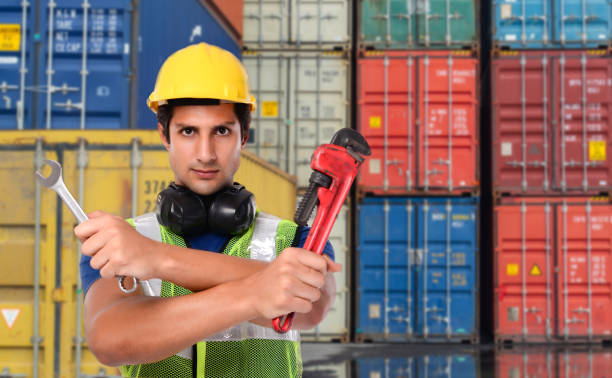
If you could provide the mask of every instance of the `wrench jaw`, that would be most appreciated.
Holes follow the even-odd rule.
[[[62,170],[61,166],[58,162],[51,160],[45,159],[47,160],[42,161],[47,164],[52,170],[48,177],[43,176],[40,171],[36,171],[35,174],[40,184],[48,188],[52,188],[58,183],[62,180]]]

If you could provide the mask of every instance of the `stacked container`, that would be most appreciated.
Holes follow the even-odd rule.
[[[154,86],[156,73],[164,60],[172,52],[193,43],[206,42],[220,46],[240,57],[241,19],[220,0],[146,1],[116,0],[3,0],[0,5],[0,172],[3,194],[0,201],[3,216],[0,222],[0,282],[0,377],[34,377],[119,376],[119,369],[103,366],[88,349],[83,330],[82,293],[78,268],[79,246],[73,234],[75,220],[53,191],[41,188],[33,174],[47,157],[63,164],[63,177],[68,187],[88,211],[99,209],[127,217],[154,210],[156,195],[173,179],[167,156],[157,134],[155,116],[146,106],[146,99]],[[295,203],[295,183],[288,175],[272,168],[251,154],[245,153],[237,178],[256,194],[262,210],[284,217],[290,217]],[[280,190],[272,196],[265,187],[271,183]],[[140,128],[153,130],[124,130]]]
[[[244,29],[244,41],[243,62],[249,76],[251,90],[257,101],[257,110],[253,113],[247,149],[279,168],[297,177],[298,191],[303,192],[309,185],[311,155],[318,145],[329,143],[336,130],[352,125],[349,115],[350,95],[350,53],[352,1],[338,0],[305,1],[297,0],[245,0],[243,9]],[[342,277],[336,275],[337,291],[334,305],[323,322],[313,330],[302,333],[302,339],[320,341],[349,340],[350,272],[348,257],[349,231],[349,207],[345,204],[334,226],[330,240],[334,248],[335,260],[344,266]]]
[[[355,336],[358,341],[374,341],[477,342],[479,338],[478,272],[479,144],[479,77],[477,25],[476,20],[478,5],[473,1],[389,1],[365,0],[360,2],[357,59],[357,129],[367,138],[373,153],[362,168],[358,181],[357,263],[356,271],[357,291]]]
[[[504,1],[495,2],[493,19],[496,39],[492,62],[492,175],[495,200],[494,214],[495,308],[495,337],[498,342],[592,342],[612,339],[612,324],[609,320],[612,277],[609,261],[612,256],[610,229],[612,209],[609,198],[612,187],[612,167],[606,155],[612,143],[612,57],[609,52],[612,24],[612,4],[608,1],[567,0],[545,1]]]

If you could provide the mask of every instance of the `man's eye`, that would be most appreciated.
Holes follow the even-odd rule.
[[[230,133],[230,132],[229,128],[225,127],[220,127],[217,129],[217,133],[220,135],[226,135]]]
[[[187,135],[192,135],[194,131],[193,128],[185,128],[181,130],[181,133],[184,135],[189,136]]]

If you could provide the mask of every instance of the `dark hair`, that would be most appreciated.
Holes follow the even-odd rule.
[[[167,141],[170,142],[170,132],[169,127],[173,112],[174,107],[178,106],[197,105],[219,105],[221,100],[211,99],[182,98],[184,99],[177,99],[169,100],[167,104],[159,106],[157,113],[157,120],[162,126],[164,135]],[[234,111],[240,125],[241,135],[242,140],[248,135],[251,119],[251,113],[249,104],[238,103],[234,103]]]

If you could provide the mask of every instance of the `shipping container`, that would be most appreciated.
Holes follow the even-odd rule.
[[[79,374],[98,376],[105,374],[118,376],[116,369],[102,366],[87,348],[82,321],[82,295],[78,270],[79,248],[72,230],[76,222],[69,210],[58,199],[54,192],[36,185],[34,173],[44,158],[54,159],[62,163],[64,180],[68,188],[81,203],[86,212],[100,209],[126,218],[154,210],[157,193],[166,187],[173,178],[169,165],[167,152],[161,145],[156,131],[24,131],[0,132],[0,181],[13,184],[4,186],[5,195],[0,196],[0,208],[5,216],[0,222],[0,296],[0,311],[6,327],[0,324],[0,371],[6,368],[10,374],[26,374],[31,377],[35,366],[41,376],[75,377]],[[255,194],[259,209],[284,218],[292,219],[296,196],[295,179],[247,152],[243,152],[241,166],[235,178]]]
[[[612,3],[608,0],[500,0],[493,3],[492,11],[494,13],[492,17],[495,43],[502,48],[522,49],[531,48],[539,49],[546,48],[607,48],[612,40]]]
[[[479,187],[478,160],[479,117],[478,60],[462,52],[437,51],[413,52],[387,51],[383,52],[367,52],[358,61],[358,95],[359,113],[358,129],[366,138],[372,149],[372,155],[361,172],[358,182],[360,190],[379,195],[419,193],[476,193]]]
[[[477,233],[478,199],[469,198],[366,197],[359,206],[357,282],[357,321],[355,333],[358,340],[372,340],[377,341],[478,342],[478,238]]]
[[[138,14],[139,30],[138,49],[136,59],[138,60],[137,85],[133,85],[137,94],[132,99],[132,108],[136,115],[132,115],[133,123],[137,124],[138,128],[149,129],[157,129],[156,117],[147,106],[146,99],[153,90],[158,72],[166,58],[174,52],[189,45],[204,42],[219,46],[229,51],[239,58],[241,57],[241,47],[238,39],[229,32],[219,18],[214,13],[210,12],[210,7],[205,7],[201,0],[184,0],[178,1],[156,0],[141,1]]]
[[[337,217],[328,240],[334,249],[335,261],[342,265],[342,270],[338,273],[334,274],[336,285],[336,290],[334,303],[327,314],[324,320],[314,328],[310,330],[301,330],[300,335],[302,341],[330,342],[334,341],[349,342],[350,323],[350,314],[349,310],[351,295],[350,286],[351,280],[350,270],[349,245],[350,241],[349,232],[349,207],[346,203],[342,207]],[[308,223],[312,225],[316,213],[315,209]],[[303,197],[298,197],[295,205],[298,205]]]
[[[565,346],[560,348],[548,347],[531,347],[512,350],[503,350],[497,353],[495,359],[495,376],[501,378],[558,377],[596,378],[609,376],[612,366],[612,353],[604,348],[582,347],[571,347]]]
[[[411,355],[403,358],[398,356],[391,356],[387,358],[361,358],[357,360],[357,377],[372,378],[417,377],[478,377],[480,369],[478,365],[479,361],[475,354],[460,353],[454,354],[442,354],[438,351],[436,354],[426,355]]]
[[[323,49],[328,50],[335,49],[348,50],[351,38],[351,8],[353,1],[343,0],[244,0],[244,32],[243,43],[245,48],[254,50],[267,49],[275,50],[284,49]]]
[[[347,54],[338,52],[245,52],[243,57],[245,67],[248,73],[252,92],[257,100],[257,110],[253,115],[247,149],[271,163],[292,174],[297,176],[298,187],[307,187],[311,170],[310,166],[311,156],[318,145],[329,142],[336,131],[349,125],[349,64]]]
[[[144,3],[127,0],[63,0],[32,2],[17,0],[5,0],[0,5],[0,90],[2,97],[0,105],[0,130],[31,129],[97,129],[156,128],[157,122],[153,113],[146,107],[146,100],[153,88],[157,72],[165,58],[175,51],[190,44],[205,41],[222,47],[240,57],[240,42],[229,33],[219,17],[197,0],[171,2],[160,0],[148,0],[146,6],[133,7]]]
[[[244,7],[243,0],[234,0],[230,2],[222,0],[202,0],[203,4],[211,7],[210,11],[213,12],[220,17],[226,27],[230,29],[230,33],[234,35],[238,41],[242,41],[243,25],[243,15]]]
[[[451,1],[441,0],[392,0],[388,1],[374,0],[360,0],[360,27],[359,36],[360,48],[389,49],[420,49],[424,48],[445,49],[474,49],[478,44],[476,16],[477,6],[475,0],[455,0]]]
[[[506,52],[493,60],[492,67],[493,175],[493,183],[496,193],[529,194],[562,193],[596,194],[612,190],[612,166],[606,152],[612,147],[612,57],[595,52],[581,51]]]
[[[495,337],[497,341],[538,342],[594,342],[612,340],[612,319],[609,315],[612,310],[612,265],[608,264],[612,256],[612,204],[583,198],[547,198],[503,198],[495,208],[494,227],[495,253]]]

